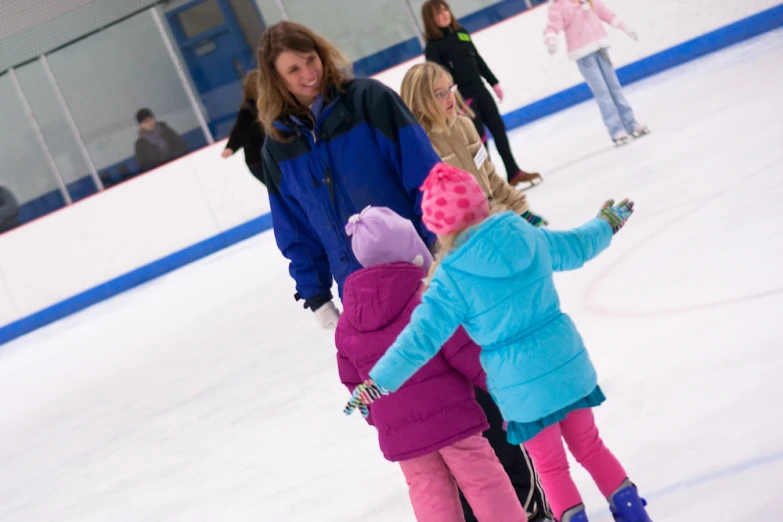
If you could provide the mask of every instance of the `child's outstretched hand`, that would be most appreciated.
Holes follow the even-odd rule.
[[[634,203],[626,198],[617,205],[615,207],[613,199],[608,200],[604,203],[599,212],[597,217],[606,221],[610,224],[614,233],[617,233],[623,226],[630,217],[634,210]]]
[[[369,416],[369,410],[367,406],[384,395],[388,394],[389,392],[375,383],[372,379],[368,379],[356,387],[353,392],[351,398],[344,409],[345,415],[350,415],[357,407],[365,418]]]
[[[528,210],[519,215],[533,226],[538,227],[543,227],[549,224],[546,219],[538,215],[532,213],[532,212]]]

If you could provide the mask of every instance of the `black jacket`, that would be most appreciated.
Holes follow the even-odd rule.
[[[169,147],[166,151],[160,149],[154,145],[140,134],[135,144],[135,156],[136,162],[139,172],[153,168],[183,155],[187,152],[186,145],[180,136],[164,122],[160,121],[156,124],[161,126],[163,130],[163,136]]]
[[[460,27],[456,32],[449,27],[443,29],[444,37],[440,39],[428,41],[425,48],[425,59],[439,64],[449,70],[459,88],[460,92],[464,97],[469,98],[475,95],[477,91],[485,89],[482,80],[483,76],[492,87],[499,82],[478,52],[469,34],[465,29]]]
[[[258,166],[262,163],[261,150],[266,136],[262,126],[258,119],[258,113],[255,101],[251,100],[249,103],[243,104],[238,113],[235,124],[230,134],[226,148],[235,153],[239,148],[244,148],[244,152],[246,164],[250,167]]]

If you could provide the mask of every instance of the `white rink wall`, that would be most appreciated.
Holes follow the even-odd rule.
[[[267,213],[269,208],[265,189],[246,171],[241,152],[226,160],[219,156],[225,145],[224,141],[205,148],[149,173],[79,202],[0,236],[0,327],[6,325],[131,271]],[[564,38],[557,55],[551,57],[544,47],[542,34],[547,18],[547,6],[540,6],[476,33],[474,39],[478,48],[500,80],[506,95],[500,110],[508,112],[582,82],[576,66],[566,58]],[[616,42],[611,53],[616,66],[625,65],[779,4],[777,0],[661,0],[649,1],[613,0],[607,3],[628,24],[639,32],[640,42],[634,42],[621,32],[609,29]],[[376,75],[380,80],[397,90],[405,71],[422,57]]]
[[[247,170],[241,151],[227,160],[219,156],[225,146],[224,140],[115,187],[0,235],[0,327],[173,253],[270,212],[266,190]]]

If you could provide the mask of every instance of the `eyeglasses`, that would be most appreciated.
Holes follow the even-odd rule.
[[[435,92],[435,96],[438,100],[443,101],[449,98],[450,95],[456,93],[458,88],[457,84],[451,84],[446,90],[442,90]]]

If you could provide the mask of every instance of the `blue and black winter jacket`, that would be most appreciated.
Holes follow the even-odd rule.
[[[337,281],[340,292],[347,276],[361,267],[352,252],[350,240],[343,229],[349,217],[369,205],[388,207],[414,223],[427,244],[432,244],[434,239],[421,222],[420,187],[433,166],[440,160],[424,131],[396,93],[376,80],[354,79],[343,85],[343,93],[335,89],[327,95],[329,101],[318,115],[314,124],[292,118],[275,123],[290,142],[280,142],[269,136],[264,145],[262,155],[267,180],[275,238],[279,249],[290,262],[290,274],[294,278],[298,295],[306,301],[306,306],[314,309],[331,298],[332,277]]]

